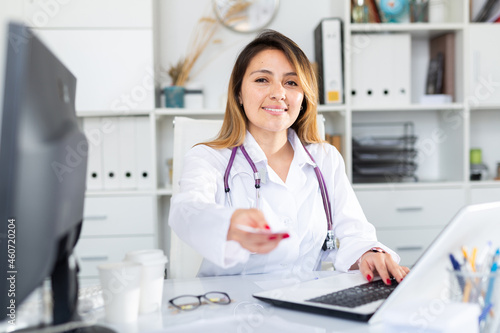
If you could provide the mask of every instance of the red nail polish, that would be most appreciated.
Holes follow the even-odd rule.
[[[265,229],[270,230],[270,226],[268,224],[267,226],[266,224]]]
[[[287,233],[288,234],[284,234],[282,238],[285,239],[290,237],[291,236]]]
[[[391,285],[392,283],[390,279],[387,279],[386,282],[387,285]]]
[[[367,277],[366,277],[368,282],[370,282],[372,280],[372,276],[371,275],[367,275]]]
[[[277,238],[277,236],[273,236],[275,235],[271,236],[270,235],[269,240],[273,240]]]

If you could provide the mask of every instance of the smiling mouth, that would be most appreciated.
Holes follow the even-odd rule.
[[[264,110],[272,112],[285,112],[289,109],[279,108],[269,108],[263,107]]]

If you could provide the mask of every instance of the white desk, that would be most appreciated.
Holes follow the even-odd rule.
[[[263,290],[271,289],[297,282],[338,273],[334,272],[313,272],[306,276],[294,277],[286,277],[274,275],[233,276],[223,277],[215,277],[165,281],[163,296],[163,308],[157,312],[140,316],[137,323],[129,325],[113,326],[103,322],[103,312],[99,321],[104,325],[112,328],[119,332],[129,333],[148,332],[215,332],[219,333],[234,332],[240,333],[267,332],[307,333],[356,332],[383,332],[382,325],[373,325],[291,310],[276,307],[253,298],[252,293]],[[227,292],[233,300],[230,305],[202,305],[197,310],[180,312],[169,307],[168,300],[176,296],[187,294],[199,295],[211,291],[220,291]]]

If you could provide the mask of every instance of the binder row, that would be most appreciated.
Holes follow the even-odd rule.
[[[89,151],[87,173],[87,190],[147,189],[153,188],[152,161],[152,150],[149,117],[130,117],[122,116],[120,117],[89,117],[83,119],[83,128],[89,144]]]
[[[320,21],[314,32],[315,61],[318,67],[318,78],[319,98],[320,104],[343,104],[345,100],[345,93],[350,94],[352,105],[361,106],[386,105],[391,103],[401,105],[409,105],[411,101],[411,37],[410,33],[386,34],[353,34],[350,45],[344,45],[343,36],[343,25],[340,18],[327,18]],[[351,91],[346,92],[344,85],[344,62],[343,55],[344,47],[351,56],[350,61],[346,66],[350,66],[352,74]]]
[[[351,65],[352,74],[351,87],[351,102],[353,106],[396,105],[411,105],[411,35],[408,33],[399,33],[397,34],[357,34],[352,36]]]

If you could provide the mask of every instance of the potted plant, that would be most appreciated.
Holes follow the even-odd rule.
[[[219,41],[212,39],[220,25],[216,19],[210,16],[203,16],[197,23],[193,31],[190,44],[188,47],[187,55],[179,60],[176,64],[170,66],[167,72],[172,81],[171,85],[164,88],[163,91],[166,101],[166,107],[175,107],[180,108],[184,107],[184,94],[185,86],[189,79],[195,64],[198,60],[203,52],[208,46],[211,43],[216,43]]]
[[[219,21],[215,18],[213,11],[209,14],[204,16],[199,19],[192,33],[187,55],[179,60],[176,64],[172,65],[168,68],[167,72],[172,81],[171,85],[162,89],[166,99],[166,107],[180,108],[184,107],[184,98],[185,84],[189,81],[194,65],[199,59],[201,55],[211,43],[220,43],[220,40],[214,38],[215,34],[221,25]],[[220,21],[225,22],[233,19],[242,13],[249,5],[248,1],[244,0],[238,0],[233,2],[223,16],[218,17]]]

